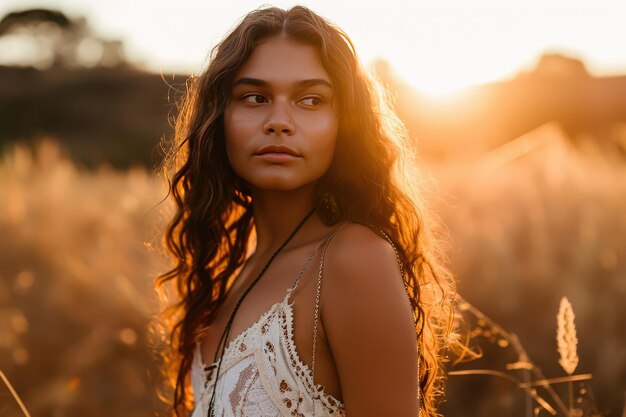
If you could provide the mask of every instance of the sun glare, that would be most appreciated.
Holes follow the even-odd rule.
[[[440,70],[431,66],[416,64],[415,69],[399,67],[397,71],[398,75],[422,94],[427,97],[437,100],[446,100],[455,98],[461,95],[471,87],[478,84],[487,83],[499,79],[499,77],[492,75],[487,70],[483,74],[460,71]]]
[[[420,92],[429,97],[439,99],[447,99],[455,97],[463,93],[471,85],[468,81],[459,79],[452,81],[445,78],[433,79],[426,82],[412,82]]]
[[[487,50],[480,52],[474,52],[475,56],[464,56],[456,53],[442,54],[441,51],[433,50],[431,54],[425,53],[405,57],[397,62],[393,62],[394,72],[408,83],[425,95],[435,99],[443,99],[454,98],[470,88],[477,85],[501,81],[513,78],[522,71],[536,64],[529,57],[535,56],[531,52],[525,56],[507,49],[508,60],[501,60],[500,57],[494,56]]]

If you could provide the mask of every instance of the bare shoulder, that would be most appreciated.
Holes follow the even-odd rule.
[[[417,388],[417,353],[415,329],[412,314],[394,249],[387,240],[365,226],[350,223],[341,229],[330,243],[326,255],[322,291],[322,318],[324,330],[337,367],[346,411],[355,416],[394,415],[399,416],[414,415],[417,408],[416,396]]]
[[[330,278],[325,280],[326,285],[334,287],[335,285],[352,287],[356,285],[365,287],[370,286],[397,287],[401,281],[400,270],[395,251],[391,244],[383,237],[366,226],[359,224],[348,224],[341,229],[330,243],[327,252],[324,271]],[[396,282],[386,282],[392,280]]]

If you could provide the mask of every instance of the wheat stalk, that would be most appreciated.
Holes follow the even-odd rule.
[[[555,403],[557,408],[563,415],[571,417],[575,415],[572,382],[591,379],[592,375],[588,374],[580,375],[568,375],[568,377],[547,379],[536,364],[532,362],[516,335],[508,332],[467,301],[457,294],[460,311],[465,311],[479,321],[479,327],[486,327],[490,329],[491,334],[497,334],[507,341],[507,345],[513,348],[518,357],[518,361],[507,366],[507,370],[525,370],[533,374],[535,379],[528,375],[523,382],[511,376],[504,378],[512,382],[514,378],[517,386],[525,391],[528,399],[533,399],[545,410],[554,416],[558,412],[544,400],[533,388],[538,387],[545,389]],[[575,363],[572,369],[574,371],[578,362],[578,357],[576,353],[576,347],[577,341],[573,322],[574,316],[570,303],[565,299],[569,307],[569,312],[559,313],[558,319],[563,315],[563,329],[568,329],[569,333],[567,339],[574,348],[574,357]],[[569,406],[564,402],[553,388],[552,384],[561,383],[568,382]],[[460,375],[483,374],[502,376],[499,372],[480,370],[449,371],[449,375]],[[527,411],[532,410],[527,405]]]
[[[575,318],[572,307],[567,297],[563,297],[560,302],[559,311],[557,315],[557,346],[560,357],[559,363],[568,375],[572,375],[578,365],[579,359],[577,352],[577,339],[574,318]],[[574,415],[573,402],[574,402],[572,381],[568,381],[569,413],[570,417]]]
[[[515,364],[518,369],[525,369],[541,380],[546,379],[538,366],[533,363],[516,335],[507,331],[457,293],[456,296],[461,311],[466,311],[478,320],[483,322],[483,326],[487,326],[492,329],[492,332],[501,335],[515,351],[518,357],[518,362]],[[521,387],[527,394],[527,398],[531,398],[535,400],[551,414],[556,415],[557,411],[538,395],[537,391],[531,392],[528,387]],[[564,414],[568,414],[568,409],[551,385],[547,384],[544,388],[555,402],[560,411]],[[524,372],[525,384],[532,383],[532,376]],[[527,412],[531,412],[532,402],[529,407],[527,403]],[[451,372],[450,375],[457,374]],[[522,383],[520,380],[516,383]]]
[[[579,359],[577,352],[577,343],[578,343],[574,321],[575,316],[571,305],[566,296],[561,299],[559,310],[557,317],[557,342],[558,352],[560,356],[559,363],[568,375],[572,375],[578,365]]]

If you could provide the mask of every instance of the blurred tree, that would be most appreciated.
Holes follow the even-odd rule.
[[[41,69],[47,69],[51,67],[71,68],[104,66],[111,67],[122,65],[126,63],[122,42],[118,40],[105,40],[94,34],[87,24],[86,19],[81,17],[73,19],[68,18],[65,14],[59,11],[46,9],[30,9],[10,13],[0,20],[0,65],[31,66]]]
[[[546,53],[541,56],[535,68],[530,72],[537,75],[563,77],[589,77],[590,75],[583,61],[579,59],[555,53]]]

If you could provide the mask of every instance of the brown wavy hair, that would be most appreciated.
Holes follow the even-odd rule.
[[[251,198],[230,167],[226,156],[223,115],[229,100],[235,75],[249,57],[258,43],[274,36],[282,36],[315,47],[336,89],[338,104],[339,128],[335,152],[330,168],[319,183],[319,196],[333,196],[337,204],[333,213],[326,213],[327,205],[319,203],[317,209],[321,218],[362,223],[385,233],[397,248],[405,271],[404,280],[415,315],[416,336],[419,352],[422,416],[436,416],[438,400],[442,398],[444,374],[442,360],[453,323],[454,282],[444,266],[441,245],[433,233],[435,222],[429,219],[417,173],[415,149],[379,83],[362,69],[351,40],[341,29],[305,7],[297,6],[288,10],[266,7],[252,11],[212,50],[207,68],[200,75],[189,77],[184,95],[180,99],[173,140],[166,144],[168,151],[162,167],[176,211],[164,234],[164,247],[174,261],[174,268],[156,278],[157,289],[164,294],[171,285],[177,299],[163,310],[157,321],[167,339],[164,353],[165,397],[172,413],[179,417],[193,406],[189,389],[189,376],[195,344],[204,336],[246,255],[254,229]]]

